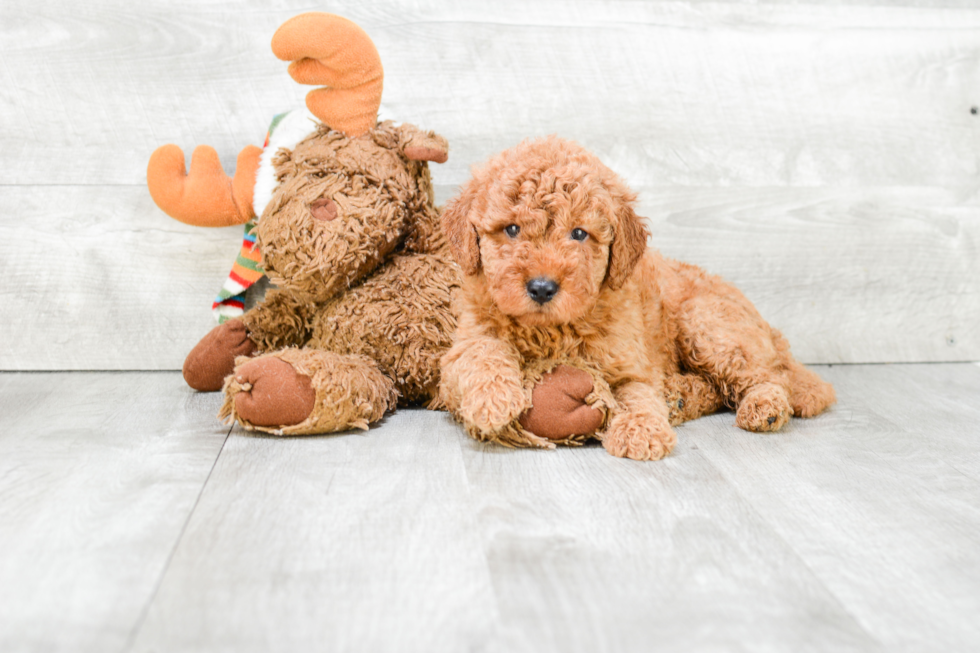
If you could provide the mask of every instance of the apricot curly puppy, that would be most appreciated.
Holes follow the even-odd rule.
[[[491,159],[446,207],[441,219],[454,256],[464,273],[454,345],[442,360],[442,398],[479,439],[491,440],[530,407],[522,383],[525,368],[539,359],[578,358],[600,370],[617,403],[598,434],[609,454],[641,460],[659,459],[668,454],[676,442],[667,401],[672,388],[685,388],[689,417],[713,411],[720,402],[737,411],[737,426],[752,431],[776,431],[792,416],[814,417],[836,400],[833,388],[793,358],[786,340],[765,322],[745,296],[725,281],[694,266],[667,259],[647,246],[648,231],[633,209],[636,197],[615,174],[579,145],[553,136],[526,142]]]

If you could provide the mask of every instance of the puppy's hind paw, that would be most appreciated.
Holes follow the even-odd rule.
[[[793,412],[789,400],[788,394],[783,387],[773,383],[764,383],[753,387],[748,391],[739,403],[736,416],[736,423],[739,428],[755,432],[771,432],[780,429],[789,419]]]
[[[602,437],[603,446],[611,455],[638,460],[660,460],[670,453],[676,443],[676,435],[664,418],[651,415],[625,413],[614,417],[607,431]]]

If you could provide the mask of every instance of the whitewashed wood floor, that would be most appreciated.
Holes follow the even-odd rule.
[[[0,373],[0,651],[590,651],[967,651],[980,649],[980,370],[972,364],[822,367],[819,371],[836,384],[841,401],[829,414],[764,437],[739,431],[730,412],[683,425],[676,453],[661,463],[637,463],[611,458],[599,446],[548,452],[508,450],[472,442],[442,413],[402,410],[369,432],[297,439],[255,436],[216,423],[217,394],[193,394],[174,373]]]

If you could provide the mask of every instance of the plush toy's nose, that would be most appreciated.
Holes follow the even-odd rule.
[[[559,289],[558,283],[551,279],[544,277],[538,277],[529,281],[526,285],[526,290],[529,297],[534,301],[540,304],[548,303],[555,295]]]
[[[338,213],[335,203],[330,198],[321,198],[312,203],[310,207],[311,213],[314,218],[320,221],[330,221],[336,218]]]

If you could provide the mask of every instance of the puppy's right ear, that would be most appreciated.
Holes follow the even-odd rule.
[[[472,181],[463,188],[461,193],[446,204],[441,216],[442,227],[448,241],[453,257],[467,276],[475,275],[480,269],[480,255],[477,229],[470,223],[468,218],[477,195]]]
[[[621,287],[632,273],[636,265],[646,250],[649,234],[640,217],[636,215],[629,201],[624,201],[623,205],[617,214],[617,219],[614,225],[615,232],[610,254],[610,259],[605,282],[612,289],[617,289]]]

